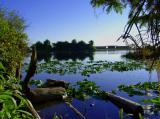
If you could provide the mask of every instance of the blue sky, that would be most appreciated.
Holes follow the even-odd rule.
[[[91,5],[90,4],[90,0],[1,0],[0,5],[9,9],[10,10],[14,10],[18,11],[21,16],[25,19],[28,26],[29,27],[25,30],[28,34],[30,41],[30,43],[34,43],[37,41],[45,41],[43,40],[48,39],[52,42],[63,41],[71,41],[72,39],[83,40],[87,42],[92,39],[95,43],[95,45],[112,45],[114,44],[119,45],[123,45],[122,41],[116,42],[116,41],[119,36],[123,33],[124,27],[127,22],[127,11],[125,12],[121,15],[114,12],[112,12],[109,14],[105,14],[102,9],[93,9]]]

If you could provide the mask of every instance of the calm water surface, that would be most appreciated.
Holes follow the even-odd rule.
[[[127,85],[131,84],[135,84],[140,82],[153,81],[158,81],[157,74],[156,70],[151,73],[150,73],[144,69],[140,69],[142,70],[128,71],[123,72],[111,71],[106,71],[101,73],[93,74],[89,77],[87,78],[88,80],[96,82],[96,83],[102,90],[109,91],[116,90],[118,85],[123,84]],[[85,119],[119,119],[119,108],[117,107],[109,101],[106,101],[89,97],[91,98],[84,100],[86,101],[81,101],[73,98],[72,105],[75,107],[87,118]],[[65,103],[61,102],[52,102],[52,103],[41,105],[37,107],[37,109],[42,118],[43,119],[52,119],[54,114],[60,115],[65,119],[80,119],[80,117],[75,114]],[[39,80],[43,80],[44,81],[47,79],[51,79],[64,80],[73,84],[78,81],[85,79],[86,77],[82,76],[79,74],[68,74],[61,76],[63,75],[55,74],[41,73],[36,75],[32,78]],[[111,62],[120,61],[128,61],[120,56],[124,54],[129,51],[102,51],[100,52],[96,52],[93,57],[92,60],[97,61],[102,60],[113,61]],[[116,94],[129,99],[140,103],[142,103],[140,101],[145,98],[149,98],[150,97],[142,96],[135,96],[129,97],[126,93],[120,92]],[[160,119],[160,114],[156,114],[158,115],[149,115],[148,117],[151,119]],[[83,62],[89,61],[91,59],[88,57],[84,58],[83,57]],[[51,60],[56,57],[52,56],[50,58]],[[42,63],[45,60],[41,60]],[[90,105],[94,104],[94,106]]]

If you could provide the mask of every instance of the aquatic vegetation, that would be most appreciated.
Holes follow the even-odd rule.
[[[20,81],[18,80],[14,77],[10,76],[6,74],[5,69],[1,63],[0,64],[0,118],[3,119],[21,119],[23,118],[28,119],[32,119],[34,118],[32,114],[27,111],[26,112],[28,104],[26,100],[21,92],[22,92],[22,88],[20,84]]]
[[[152,108],[153,107],[152,111],[153,110],[155,112],[160,110],[160,82],[145,82],[143,83],[139,83],[134,85],[124,86],[126,85],[121,85],[118,87],[120,91],[126,92],[126,93],[130,95],[128,96],[146,96],[149,90],[150,94],[151,92],[152,94],[149,99],[145,99],[141,101],[147,104],[153,104]]]
[[[83,64],[81,62],[71,61],[61,62],[57,60],[53,60],[55,61],[52,61],[45,63],[38,64],[37,72],[39,73],[42,72],[53,73],[57,73],[63,75],[66,73],[76,73],[76,72]]]
[[[84,76],[90,76],[91,74],[100,73],[107,70],[112,71],[117,71],[121,72],[126,71],[130,71],[145,68],[144,63],[138,62],[133,62],[135,61],[129,62],[116,62],[100,61],[96,61],[88,62],[84,63],[80,61],[62,61],[55,60],[45,63],[38,64],[38,70],[37,68],[38,73],[44,72],[51,73],[57,73],[62,75],[72,73],[79,73]]]
[[[160,106],[160,97],[154,97],[156,98],[148,99],[143,100],[143,102],[148,103],[152,103],[156,105]],[[159,108],[160,110],[160,107]]]
[[[100,94],[100,91],[98,87],[95,82],[89,81],[86,79],[82,80],[84,81],[79,81],[75,84],[77,85],[69,86],[71,87],[67,89],[67,95],[71,97],[71,98],[73,97],[78,99],[83,100],[90,96],[96,96],[99,92]]]
[[[32,79],[29,83],[30,85],[34,85],[38,87],[42,87],[43,86],[43,82],[40,80],[36,80]]]
[[[77,86],[79,86],[79,90],[83,92],[86,92],[88,94],[92,94],[92,95],[97,93],[99,91],[98,87],[95,82],[89,81],[86,79],[82,80],[84,81],[79,81],[77,82]]]
[[[147,82],[141,83],[141,82],[134,85],[127,85],[129,86],[123,85],[119,85],[118,87],[120,91],[123,91],[127,93],[131,96],[136,95],[143,96],[141,95],[146,95],[146,92],[145,91],[150,90],[154,91],[152,92],[157,94],[158,92],[159,94],[159,90],[160,84],[159,82]]]
[[[122,85],[121,85],[118,87],[120,91],[123,91],[129,94],[129,96],[139,95],[140,96],[145,95],[142,91],[138,90],[135,89],[133,85],[128,86]]]
[[[130,61],[126,62],[120,61],[116,62],[102,61],[90,61],[86,62],[76,61],[62,61],[54,60],[49,62],[45,63],[38,64],[38,70],[37,70],[39,73],[43,72],[52,73],[56,73],[61,75],[70,74],[80,74],[86,78],[93,74],[100,73],[107,71],[116,71],[121,72],[137,70],[145,69],[147,71],[152,71],[155,67],[157,70],[157,65],[155,64],[154,63],[152,68],[152,61],[138,61],[140,62],[134,61]],[[67,90],[67,94],[71,99],[74,98],[81,100],[84,100],[92,97],[97,98],[103,99],[107,101],[107,96],[108,96],[106,92],[99,89],[95,82],[90,81],[86,79],[85,80],[76,82],[76,85],[70,85],[70,86]],[[125,85],[121,85],[118,87],[120,92],[121,91],[125,92],[131,96],[136,96],[134,95],[141,96],[146,96],[149,90],[154,96],[147,100],[144,100],[145,103],[151,103],[155,105],[155,106],[159,105],[159,100],[156,96],[160,95],[159,94],[159,90],[160,84],[157,82],[145,82],[143,83],[139,83],[132,85],[127,86]],[[123,118],[130,117],[130,115],[125,114],[124,113]],[[155,107],[154,111],[158,111],[160,109]],[[112,90],[113,93],[116,93],[116,90]],[[139,118],[143,118],[141,114]]]
[[[125,106],[123,107],[123,105],[122,107],[125,111],[125,113],[123,113],[123,109],[120,110],[120,115],[121,119],[125,119],[130,118],[131,114],[134,116],[137,116],[135,115],[137,114],[132,111],[126,111],[126,108],[125,107],[126,105],[127,107],[127,103],[129,106],[129,102],[131,104],[129,101],[122,99],[122,98],[105,91],[100,90],[98,86],[97,86],[95,82],[87,80],[87,79],[82,80],[84,81],[78,81],[75,85],[69,86],[71,87],[67,90],[67,94],[71,99],[74,98],[81,100],[84,100],[89,98],[92,97],[100,99],[107,101],[109,100],[113,103],[115,101],[121,100],[120,103],[114,103],[115,105],[119,107],[121,105],[122,101],[126,102],[124,104]],[[132,102],[132,107],[133,105],[136,106]],[[135,110],[137,109],[136,107]],[[127,109],[129,109],[128,107]],[[139,113],[141,113],[140,111]]]
[[[124,119],[123,114],[123,109],[120,109],[119,113],[120,119]]]
[[[93,97],[97,98],[104,99],[107,101],[107,93],[104,91],[99,89],[99,85],[98,87],[97,84],[95,82],[87,80],[88,79],[85,79],[81,81],[76,81],[78,82],[74,85],[70,85],[68,89],[67,88],[67,93],[68,97],[73,98],[79,99],[80,100],[84,100],[88,98]]]

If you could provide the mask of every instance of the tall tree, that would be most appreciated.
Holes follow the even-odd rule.
[[[125,33],[119,38],[123,38],[126,42],[128,38],[135,44],[135,46],[139,48],[149,45],[153,47],[155,49],[159,47],[160,47],[160,16],[160,0],[91,0],[91,4],[94,8],[101,7],[108,13],[110,13],[112,9],[118,13],[122,13],[124,9],[128,7],[130,10],[129,14],[128,15],[128,21],[126,26]],[[133,37],[130,33],[131,30],[134,25],[137,29],[138,33],[138,38]],[[142,28],[144,29],[145,27],[145,32],[142,32]]]
[[[12,74],[16,72],[16,68],[19,68],[23,60],[25,53],[26,55],[27,47],[27,36],[25,32],[25,28],[26,28],[25,22],[22,17],[20,17],[17,13],[12,11],[10,12],[7,11],[1,8],[0,11],[0,63],[1,61],[6,68],[7,70],[7,72]]]
[[[52,49],[52,47],[50,42],[47,38],[43,43],[44,49],[45,51],[50,53]]]

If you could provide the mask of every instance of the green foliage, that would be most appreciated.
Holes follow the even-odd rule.
[[[88,62],[84,64],[82,63],[84,62],[76,61],[62,61],[54,60],[46,63],[42,63],[38,65],[37,69],[39,73],[41,72],[54,73],[58,73],[62,75],[69,73],[79,73],[84,76],[90,76],[91,74],[100,73],[107,70],[114,71],[119,71],[121,72],[126,71],[139,69],[144,68],[144,64],[140,62],[133,62],[135,61],[129,62],[116,62],[100,61]]]
[[[34,85],[38,87],[42,87],[43,86],[43,82],[40,80],[36,80],[32,79],[29,83],[30,85]]]
[[[36,46],[37,52],[37,60],[40,61],[43,59],[47,62],[50,61],[51,58],[53,53],[54,53],[54,58],[56,59],[63,60],[63,59],[67,60],[71,59],[75,60],[78,59],[83,60],[87,57],[90,57],[88,58],[93,59],[93,55],[95,50],[94,43],[91,39],[91,42],[90,40],[88,44],[83,41],[79,41],[78,43],[75,39],[73,39],[70,44],[68,41],[62,42],[53,43],[51,44],[49,40],[45,40],[43,43],[39,41],[35,43],[35,44],[31,47]]]
[[[124,108],[120,109],[119,113],[120,119],[124,119],[123,114],[123,109]]]
[[[26,110],[25,107],[27,106],[27,102],[26,101],[21,95],[14,92],[10,90],[2,91],[1,89],[0,93],[1,91],[0,96],[0,104],[2,105],[1,109],[2,108],[0,112],[0,118],[3,119],[20,119],[24,118],[26,119],[30,119],[35,118],[28,112],[24,110]],[[21,102],[18,102],[19,101]]]
[[[68,90],[67,88],[67,92],[68,96],[73,97],[78,99],[83,100],[89,97],[90,96],[97,96],[97,95],[100,91],[98,88],[98,87],[95,82],[89,81],[86,79],[82,80],[84,81],[79,81],[76,83],[76,87],[74,88],[71,86]]]
[[[123,91],[129,94],[129,96],[138,95],[140,96],[145,95],[144,93],[139,90],[136,90],[134,85],[124,86],[126,85],[121,85],[118,87],[120,91]]]
[[[159,8],[160,1],[158,0],[91,0],[91,4],[94,8],[98,8],[101,7],[108,13],[110,13],[112,10],[118,13],[122,13],[124,9],[128,9],[129,7],[128,20],[124,35],[123,35],[118,39],[123,38],[128,44],[127,39],[128,39],[138,48],[142,48],[147,46],[151,46],[155,48],[153,49],[158,49],[160,46],[160,40],[159,36],[160,28],[160,19],[159,15],[160,7]],[[131,30],[132,29],[135,24],[135,26],[138,32],[138,34],[134,37],[130,34]],[[156,52],[155,50],[152,51]]]
[[[148,103],[152,103],[157,105],[160,106],[160,97],[154,97],[156,98],[148,99],[143,100],[143,102]]]
[[[141,95],[146,95],[144,91],[148,90],[152,90],[156,92],[160,89],[159,88],[160,83],[158,82],[146,82],[142,83],[138,83],[134,85],[128,85],[130,86],[123,85],[119,85],[118,87],[120,91],[123,91],[127,93],[131,96],[136,95],[143,96]]]
[[[142,83],[139,83],[134,85],[124,86],[126,85],[121,85],[118,87],[120,91],[126,92],[127,93],[131,96],[137,95],[140,96],[144,96],[148,94],[145,92],[150,91],[150,93],[154,94],[155,95],[149,98],[151,99],[146,99],[142,100],[142,102],[147,103],[155,104],[153,105],[153,109],[151,109],[155,111],[160,110],[159,105],[160,107],[160,95],[159,97],[160,91],[160,82],[146,82]],[[143,119],[142,115],[140,115],[140,119],[141,118]],[[155,97],[156,96],[158,97]]]
[[[82,62],[74,61],[69,61],[61,62],[57,60],[53,60],[55,61],[51,61],[46,63],[42,63],[37,66],[37,70],[40,74],[40,72],[55,73],[58,73],[62,75],[64,75],[66,73],[76,73],[81,67],[83,65]]]
[[[30,119],[34,119],[34,118],[30,113],[26,111],[27,109],[27,104],[26,100],[21,92],[22,86],[21,88],[20,81],[13,77],[6,74],[5,69],[1,63],[0,64],[0,107],[0,119]]]
[[[102,6],[104,10],[108,13],[112,12],[111,11],[111,10],[115,10],[115,12],[120,13],[122,13],[122,11],[125,7],[125,4],[119,0],[112,1],[108,0],[91,0],[91,2],[92,6],[96,8],[97,7],[101,7]]]
[[[99,85],[98,87],[95,82],[87,80],[88,79],[83,79],[85,80],[79,81],[74,85],[70,85],[70,86],[67,90],[67,95],[72,98],[75,98],[80,100],[84,100],[88,98],[93,97],[104,99],[105,99],[106,102],[107,98],[107,94],[106,92],[99,89]]]
[[[82,80],[84,81],[78,81],[77,84],[79,87],[80,91],[85,92],[88,94],[92,94],[93,96],[93,94],[98,92],[98,86],[96,86],[96,83],[91,81],[89,81],[86,79]]]
[[[50,42],[48,39],[43,42],[43,43],[39,41],[35,43],[32,47],[35,46],[36,46],[36,47],[38,54],[43,53],[43,54],[47,53],[51,53],[53,50],[55,53],[60,52],[72,53],[83,52],[91,52],[95,51],[94,43],[91,39],[91,42],[90,40],[88,44],[83,41],[81,41],[77,42],[74,38],[71,42],[72,43],[66,42],[68,41],[62,42],[60,42],[60,41],[56,43],[52,43],[54,44],[52,46]]]
[[[94,43],[91,39],[91,42],[90,40],[88,44],[83,41],[81,41],[77,42],[74,38],[71,43],[67,42],[68,41],[62,42],[60,42],[54,43],[53,51],[56,52],[68,52],[72,53],[85,52],[91,52],[95,51]]]
[[[7,73],[13,74],[18,65],[20,65],[23,60],[25,53],[26,55],[27,47],[27,36],[25,32],[24,31],[26,27],[24,20],[15,12],[11,11],[12,12],[9,12],[1,8],[0,11],[0,47],[0,60],[6,68]]]
[[[38,40],[35,44],[31,45],[33,46],[31,47],[36,46],[37,53],[40,54],[40,53],[45,54],[46,53],[47,54],[51,53],[53,47],[48,39],[46,39],[43,43],[39,41]]]
[[[105,99],[106,101],[107,97],[106,99],[107,95],[106,92],[99,89],[99,88],[96,84],[95,82],[87,80],[88,79],[83,79],[85,80],[79,81],[74,85],[70,86],[67,90],[67,95],[72,98],[75,98],[80,100],[84,100],[91,97],[95,97],[103,99]]]

